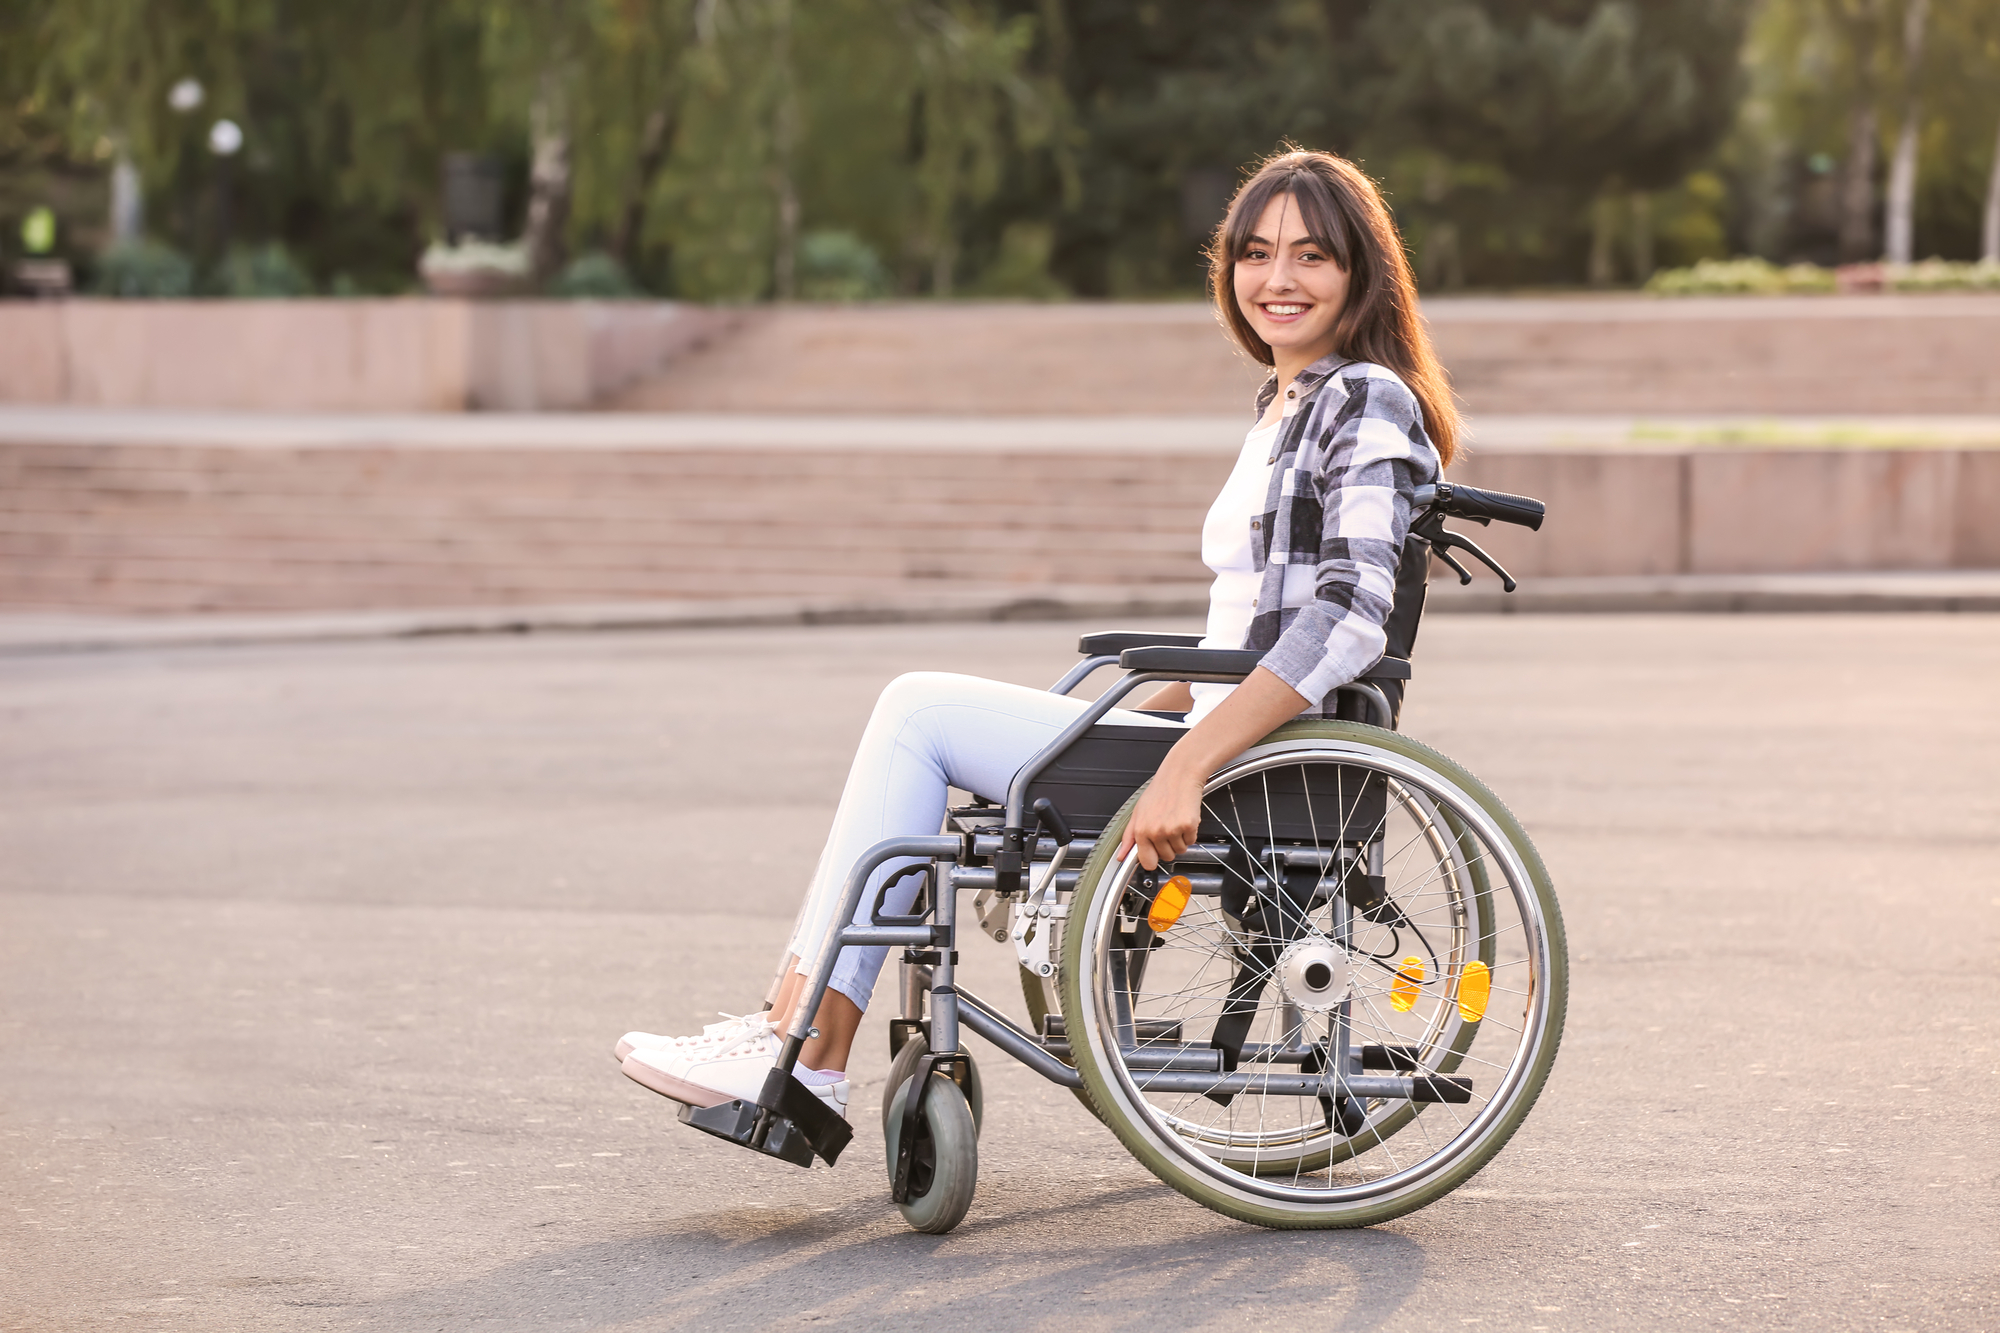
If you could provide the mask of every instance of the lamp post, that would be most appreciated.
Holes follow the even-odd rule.
[[[213,122],[207,140],[209,150],[217,159],[216,187],[217,247],[218,256],[227,256],[232,238],[233,222],[232,161],[244,144],[244,135],[240,126],[231,119],[224,118]]]

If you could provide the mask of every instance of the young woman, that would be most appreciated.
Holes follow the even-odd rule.
[[[1273,370],[1257,396],[1257,419],[1201,533],[1203,561],[1215,572],[1204,647],[1263,649],[1262,664],[1240,685],[1169,685],[1145,701],[1146,710],[1186,714],[1183,723],[1117,709],[1105,721],[1183,730],[1136,809],[1119,853],[1134,848],[1146,869],[1177,856],[1195,838],[1205,778],[1279,725],[1300,715],[1334,716],[1336,690],[1379,660],[1413,493],[1452,460],[1459,426],[1448,388],[1418,315],[1414,284],[1390,215],[1373,183],[1353,164],[1328,154],[1290,151],[1266,160],[1237,193],[1210,247],[1212,295],[1223,323],[1242,350]],[[713,1024],[697,1037],[628,1033],[615,1048],[625,1074],[667,1097],[701,1107],[756,1096],[780,1052],[781,1041],[851,867],[869,846],[891,836],[935,834],[942,822],[949,787],[998,797],[1016,770],[1084,709],[1083,701],[973,677],[919,672],[887,686],[868,723],[766,1011]],[[795,1075],[845,1115],[849,1050],[888,950],[843,949]],[[892,888],[887,911],[906,913],[916,886]],[[879,870],[874,888],[907,864]]]

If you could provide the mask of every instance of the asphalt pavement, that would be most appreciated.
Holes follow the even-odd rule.
[[[1210,1214],[1156,1182],[1070,1096],[980,1046],[988,1099],[978,1193],[966,1223],[945,1238],[911,1234],[888,1202],[877,1122],[891,988],[863,1026],[851,1146],[838,1168],[802,1171],[694,1134],[608,1058],[624,1029],[684,1030],[759,1001],[875,691],[900,670],[952,669],[1045,685],[1073,659],[1075,624],[933,624],[176,647],[0,657],[0,1329],[378,1330],[825,1329],[2000,1329],[2000,615],[1442,616],[1425,626],[1405,728],[1479,772],[1520,814],[1554,872],[1575,961],[1568,1033],[1546,1093],[1518,1137],[1471,1183],[1425,1211],[1364,1232],[1270,1233]],[[1011,955],[977,938],[964,950],[969,988],[1012,1000]]]

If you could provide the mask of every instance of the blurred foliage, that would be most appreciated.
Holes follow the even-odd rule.
[[[800,295],[809,300],[858,301],[887,296],[892,290],[888,271],[873,248],[854,232],[836,230],[807,233],[800,241]]]
[[[144,181],[146,231],[217,291],[401,292],[416,288],[419,258],[443,232],[441,162],[446,151],[488,153],[504,168],[506,225],[551,293],[649,292],[712,300],[972,294],[1030,298],[1187,296],[1202,288],[1202,248],[1245,164],[1287,141],[1353,155],[1386,185],[1427,289],[1643,282],[1653,272],[1746,253],[1784,264],[1833,261],[1844,198],[1877,208],[1895,134],[1918,93],[1917,253],[1973,258],[2000,124],[2000,2],[1932,0],[1921,68],[1904,68],[1902,0],[776,0],[0,0],[0,249],[13,250],[32,207],[55,210],[57,247],[97,290],[160,290],[164,248],[111,242],[110,166],[127,155]],[[205,148],[208,129],[223,116],[245,127],[244,151],[222,159]],[[1872,134],[1860,195],[1843,192],[1861,124]],[[167,91],[185,78],[200,82],[200,105],[175,111]],[[282,278],[255,256],[288,255]]]
[[[259,246],[234,246],[215,269],[209,288],[214,295],[244,298],[272,298],[311,295],[315,289],[311,277],[281,242],[269,242]]]
[[[194,267],[186,257],[166,244],[156,241],[142,240],[114,246],[104,254],[97,268],[92,291],[101,295],[136,298],[174,298],[192,295],[194,287]]]
[[[1929,0],[1922,63],[1912,72],[1903,67],[1902,32],[1912,0],[1762,0],[1743,52],[1750,88],[1720,165],[1731,182],[1731,237],[1739,251],[1832,264],[1838,259],[1844,180],[1858,147],[1851,137],[1858,111],[1873,117],[1873,167],[1859,203],[1871,210],[1868,224],[1879,243],[1881,198],[1888,157],[1911,92],[1918,93],[1919,147],[1915,233],[1915,254],[1968,258],[1978,255],[1980,220],[2000,141],[2000,5],[1991,0]]]
[[[1908,265],[1868,265],[1842,270],[1806,263],[1779,266],[1755,257],[1724,261],[1704,259],[1690,266],[1660,270],[1645,285],[1645,291],[1661,295],[1830,293],[1840,290],[1842,276],[1853,273],[1857,289],[1907,292],[2000,290],[2000,263],[1928,260]]]
[[[1686,295],[1727,293],[1750,294],[1822,293],[1837,290],[1834,271],[1811,264],[1797,264],[1783,267],[1755,257],[1730,260],[1703,259],[1690,266],[1659,270],[1646,284],[1647,291],[1663,295]]]
[[[1884,267],[1883,280],[1885,289],[1893,291],[1921,292],[1926,291],[2000,290],[2000,262],[1986,261],[1969,263],[1931,259],[1904,266]]]
[[[635,297],[643,294],[616,258],[602,251],[592,251],[571,260],[549,285],[549,294],[562,297],[603,299],[621,299]]]

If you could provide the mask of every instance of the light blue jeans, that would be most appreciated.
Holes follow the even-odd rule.
[[[912,673],[897,678],[881,693],[857,750],[828,838],[792,934],[790,952],[798,957],[797,971],[809,976],[850,872],[870,846],[890,837],[934,835],[942,825],[949,787],[1002,800],[1016,771],[1084,710],[1085,700],[969,676],[941,673]],[[887,956],[886,946],[843,948],[834,968],[830,985],[865,1010]],[[915,861],[900,858],[877,870],[854,917],[865,924],[877,890],[886,879]],[[912,876],[893,887],[884,911],[906,915],[914,899],[920,877]],[[1181,724],[1116,708],[1103,720],[1112,723],[1174,727]]]

